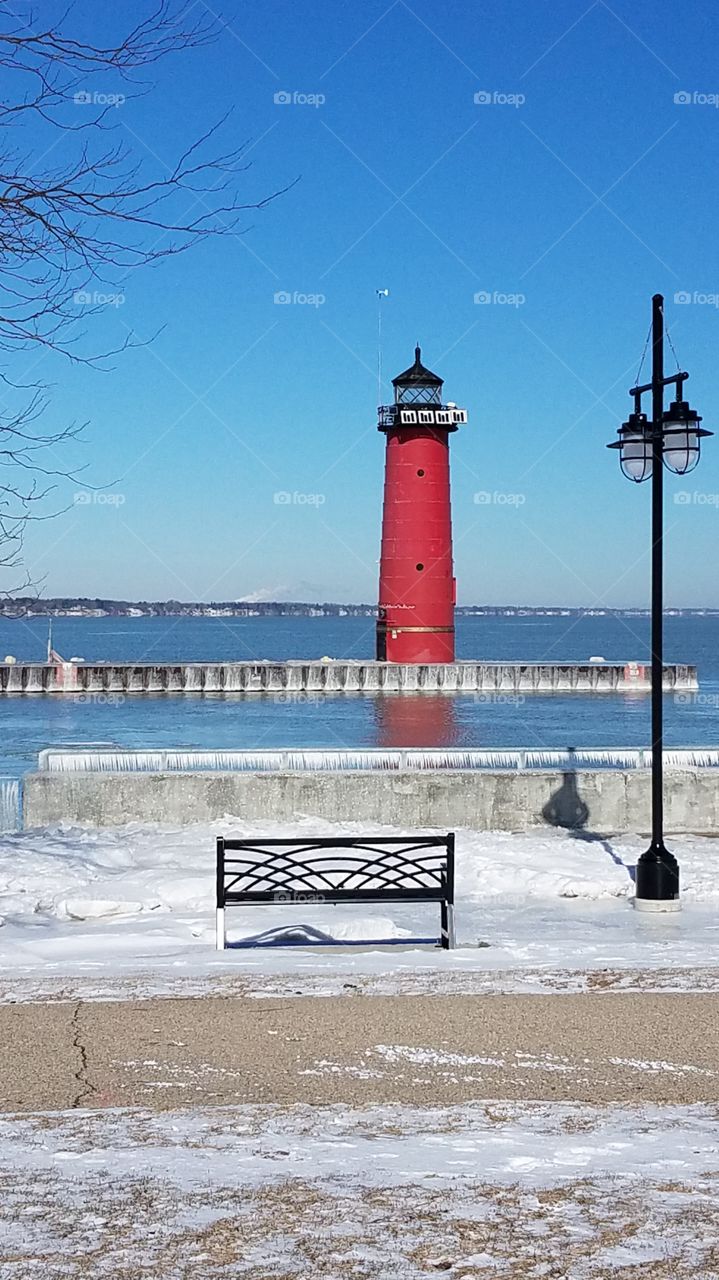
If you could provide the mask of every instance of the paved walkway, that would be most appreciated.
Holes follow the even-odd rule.
[[[360,1105],[384,1102],[442,1106],[482,1098],[547,1100],[689,1102],[719,1101],[719,995],[596,994],[572,996],[343,997],[264,1000],[235,998],[171,999],[102,1003],[32,1004],[0,1007],[0,1109],[7,1111],[139,1105],[162,1109],[196,1105],[263,1102]]]

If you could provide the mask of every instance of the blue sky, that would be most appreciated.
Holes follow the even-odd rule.
[[[238,188],[249,202],[300,180],[265,210],[247,214],[245,233],[212,241],[154,268],[116,277],[113,287],[125,300],[92,321],[95,346],[162,331],[152,344],[117,358],[113,372],[99,373],[48,356],[33,372],[54,383],[47,425],[88,418],[85,444],[67,455],[87,463],[86,478],[115,500],[74,501],[83,484],[68,487],[69,510],[29,532],[26,559],[47,593],[181,599],[290,598],[374,601],[376,596],[384,441],[377,431],[377,287],[391,289],[383,305],[383,369],[388,380],[410,362],[418,339],[427,364],[445,378],[445,396],[469,409],[469,425],[452,437],[453,505],[459,602],[634,605],[649,600],[649,488],[630,485],[605,447],[625,415],[649,322],[651,293],[663,291],[678,358],[691,374],[688,395],[710,429],[717,422],[717,165],[719,76],[715,58],[719,13],[710,5],[565,0],[544,7],[508,0],[473,5],[375,0],[294,7],[258,2],[228,5],[219,41],[159,65],[151,94],[117,108],[115,127],[153,171],[231,107],[227,144],[246,140],[249,167]],[[718,605],[716,551],[719,526],[719,453],[710,439],[696,474],[667,482],[667,604]],[[81,1],[74,10],[78,27],[101,38],[148,9],[134,0],[113,15]],[[314,300],[277,304],[277,292]],[[30,361],[14,356],[13,373],[21,376]]]

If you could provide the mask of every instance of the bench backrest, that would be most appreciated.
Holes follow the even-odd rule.
[[[423,837],[340,837],[277,839],[227,839],[221,836],[217,841],[217,908],[233,903],[284,901],[403,901],[454,902],[454,832],[445,836]]]

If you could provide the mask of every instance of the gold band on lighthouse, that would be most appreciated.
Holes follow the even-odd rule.
[[[407,626],[395,625],[382,619],[378,624],[378,628],[390,629],[394,632],[433,633],[451,633],[455,631],[454,626],[444,627],[418,626]]]

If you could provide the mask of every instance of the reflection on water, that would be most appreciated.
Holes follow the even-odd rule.
[[[457,700],[450,695],[436,694],[403,694],[392,696],[379,695],[372,699],[376,729],[376,745],[380,747],[453,747],[459,744],[462,737],[457,717]]]

